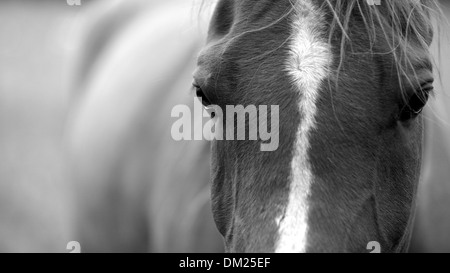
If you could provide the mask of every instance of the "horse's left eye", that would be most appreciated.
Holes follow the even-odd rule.
[[[433,91],[433,87],[432,82],[428,82],[421,85],[420,89],[415,92],[409,99],[409,101],[405,104],[401,110],[399,117],[400,121],[407,121],[413,119],[419,115],[423,110],[427,102],[431,92]]]
[[[193,86],[195,90],[195,95],[200,99],[201,99],[202,104],[206,107],[210,106],[211,104],[210,100],[208,98],[205,94],[201,87],[197,84],[194,81]]]
[[[211,118],[214,118],[216,114],[215,115],[214,107],[213,107],[211,102],[205,94],[205,93],[199,85],[194,82],[193,85],[193,86],[195,90],[195,94],[201,101],[205,109],[210,115]]]

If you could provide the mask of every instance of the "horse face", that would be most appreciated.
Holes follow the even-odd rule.
[[[223,135],[224,140],[213,140],[212,145],[212,199],[214,216],[218,229],[224,237],[227,250],[235,252],[318,252],[365,251],[369,241],[380,242],[382,252],[403,250],[407,245],[411,217],[421,161],[422,123],[420,112],[426,101],[432,81],[431,68],[427,48],[431,38],[430,27],[414,28],[421,33],[413,33],[403,42],[400,53],[394,53],[389,34],[382,22],[367,23],[372,7],[357,1],[348,1],[343,10],[351,10],[346,18],[350,27],[345,35],[350,42],[342,44],[343,34],[342,28],[331,31],[334,20],[332,1],[242,1],[224,0],[218,2],[210,24],[208,41],[198,60],[198,67],[194,75],[194,84],[205,103],[218,105],[224,113],[216,118],[224,124],[225,131],[236,128],[235,123],[238,118],[227,106],[279,106],[278,124],[269,126],[278,133],[279,142],[276,149],[262,152],[260,133],[257,140],[248,139],[251,129],[266,124],[249,114],[245,118],[246,140],[231,140]],[[410,31],[407,20],[387,23],[400,33]],[[376,7],[380,15],[388,16],[398,5]],[[396,65],[405,59],[409,65]]]

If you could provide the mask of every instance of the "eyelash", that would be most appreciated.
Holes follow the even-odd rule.
[[[210,106],[211,104],[210,100],[208,98],[205,94],[203,90],[200,86],[195,83],[193,83],[192,86],[193,86],[193,90],[194,94],[197,98],[201,98],[202,100],[202,104],[206,107]]]
[[[407,121],[413,119],[419,115],[420,115],[426,105],[427,101],[428,101],[429,97],[433,95],[434,90],[431,84],[427,83],[421,86],[419,90],[418,90],[411,96],[406,104],[402,108],[400,112],[399,119],[401,121]]]

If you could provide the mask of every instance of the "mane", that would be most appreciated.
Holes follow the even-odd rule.
[[[435,28],[434,23],[434,19],[439,20],[443,18],[441,9],[438,2],[434,0],[381,0],[380,5],[370,5],[368,0],[325,0],[324,5],[327,5],[331,11],[333,16],[333,20],[330,25],[329,44],[338,31],[340,34],[340,61],[336,79],[338,79],[346,53],[346,48],[352,44],[349,32],[351,27],[349,23],[355,14],[360,15],[367,33],[370,45],[370,53],[375,54],[392,54],[399,80],[400,88],[404,95],[404,79],[412,86],[418,79],[415,70],[414,62],[416,57],[414,53],[417,47],[430,55],[429,47]],[[390,50],[386,52],[374,52],[373,47],[377,39],[384,38]],[[415,50],[412,50],[412,45],[414,45]],[[383,37],[380,37],[380,29]],[[437,29],[439,33],[439,25]]]

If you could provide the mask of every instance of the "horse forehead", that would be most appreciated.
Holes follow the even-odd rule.
[[[312,18],[311,13],[316,13],[319,8],[320,0],[261,0],[257,1],[249,0],[222,0],[216,3],[214,15],[210,21],[210,26],[208,36],[208,45],[213,47],[222,54],[226,51],[231,54],[232,57],[237,54],[239,58],[243,57],[264,49],[280,52],[276,49],[286,48],[285,42],[289,40],[295,30],[290,26],[294,23],[299,21],[303,18]],[[205,54],[199,58],[199,64],[207,61],[210,56]],[[322,20],[324,17],[314,19]]]
[[[318,5],[320,1],[318,0],[283,0],[279,1],[269,0],[260,0],[256,1],[252,0],[234,0],[235,3],[239,5],[239,7],[250,13],[259,12],[263,9],[268,12],[275,11],[278,6],[288,5],[294,8],[297,8],[303,6]],[[222,2],[232,4],[233,1],[226,0],[222,0]]]
[[[270,23],[279,18],[284,16],[290,10],[295,10],[297,14],[310,11],[314,9],[318,4],[318,0],[310,0],[306,1],[302,0],[285,0],[281,1],[267,0],[261,0],[257,1],[251,0],[245,0],[241,1],[236,1],[238,6],[233,9],[237,12],[249,22],[256,20],[267,21],[265,22]],[[230,3],[233,1],[225,1],[226,2]]]
[[[275,13],[279,10],[277,8],[283,4],[283,1],[264,0],[258,1],[247,0],[243,1],[238,1],[239,3],[239,11],[245,15],[253,15],[258,14],[262,15],[266,14]],[[289,3],[287,0],[284,4]]]

